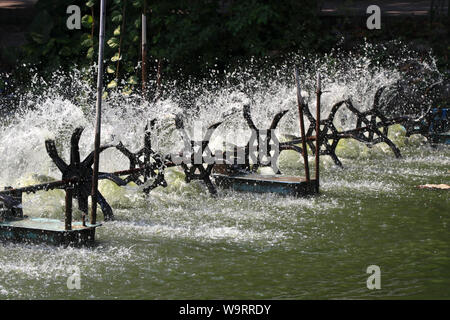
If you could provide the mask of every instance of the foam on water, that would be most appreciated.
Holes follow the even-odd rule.
[[[94,249],[51,247],[44,245],[2,244],[0,251],[2,255],[2,259],[0,265],[0,274],[2,274],[2,286],[0,286],[0,297],[7,298],[22,298],[45,297],[47,287],[50,287],[56,283],[60,288],[65,289],[68,277],[74,273],[70,268],[74,266],[78,267],[82,275],[90,274],[96,279],[101,279],[104,272],[105,267],[119,268],[123,264],[133,258],[133,253],[131,249],[123,246],[118,247],[114,246],[98,246]]]

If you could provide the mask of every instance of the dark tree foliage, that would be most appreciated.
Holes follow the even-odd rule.
[[[211,69],[219,71],[232,68],[249,59],[264,57],[275,60],[287,53],[307,48],[312,51],[321,45],[315,1],[301,0],[192,0],[188,1],[172,0],[107,0],[106,42],[105,55],[106,62],[105,71],[108,87],[113,88],[125,80],[124,91],[132,91],[140,81],[140,70],[141,14],[145,10],[147,17],[148,65],[150,78],[155,78],[158,62],[162,67],[163,79],[169,80],[187,76],[200,78],[208,74]],[[37,14],[30,28],[29,41],[25,48],[26,60],[38,65],[41,71],[52,72],[56,67],[70,70],[75,64],[80,68],[92,65],[97,59],[99,12],[99,0],[39,0],[36,6]],[[82,30],[67,30],[66,21],[69,16],[66,12],[68,5],[78,5],[82,12]]]

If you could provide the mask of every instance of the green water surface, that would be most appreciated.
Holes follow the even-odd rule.
[[[450,191],[418,190],[417,185],[427,183],[450,183],[450,151],[448,147],[433,148],[422,146],[403,151],[403,159],[397,159],[389,152],[373,157],[355,157],[344,159],[344,170],[334,166],[329,159],[322,159],[321,195],[307,199],[239,193],[221,190],[217,198],[211,198],[199,182],[187,186],[177,172],[169,173],[169,189],[155,189],[146,200],[129,187],[117,202],[111,200],[117,221],[104,223],[97,233],[98,245],[92,249],[58,248],[41,245],[0,244],[0,298],[7,299],[281,299],[450,299]],[[369,290],[366,285],[369,265],[378,265],[381,271],[381,290]],[[73,265],[80,269],[80,289],[67,289],[67,279],[73,272]],[[295,163],[284,170],[288,175],[302,172]],[[44,195],[39,194],[24,202],[25,210]],[[108,198],[115,198],[114,192],[104,194]]]

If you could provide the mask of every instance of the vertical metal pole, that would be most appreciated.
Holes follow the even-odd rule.
[[[99,151],[100,147],[101,127],[101,110],[102,100],[103,78],[103,63],[104,49],[105,27],[105,16],[106,12],[105,7],[106,0],[101,0],[100,17],[99,45],[98,64],[97,87],[96,117],[94,149],[94,162],[93,167],[92,188],[91,195],[92,205],[91,220],[91,224],[96,224],[97,204],[98,175],[99,167]]]
[[[144,0],[144,3],[142,15],[142,37],[141,41],[142,61],[142,95],[145,99],[146,95],[146,91],[147,73],[147,68],[146,64],[147,58],[147,27],[146,8],[147,10],[146,0]]]
[[[316,125],[315,132],[316,130],[315,152],[315,172],[316,188],[316,192],[319,192],[319,185],[320,167],[319,169],[320,163],[320,108],[320,100],[322,92],[321,89],[321,79],[320,74],[317,75],[316,98]]]
[[[72,186],[68,186],[65,190],[66,194],[65,195],[65,230],[72,230],[72,204],[73,192],[73,188]]]
[[[144,182],[146,182],[148,178],[149,176],[150,178],[150,170],[149,165],[150,165],[151,145],[151,138],[149,126],[148,125],[145,127],[144,142],[144,163],[146,167],[144,171]]]
[[[305,176],[306,182],[310,182],[310,178],[308,158],[307,152],[306,139],[304,121],[303,113],[304,101],[302,96],[301,95],[301,90],[299,80],[299,75],[297,67],[295,67],[295,76],[297,92],[297,100],[299,112],[300,126],[300,130],[302,142],[302,152],[304,163]]]

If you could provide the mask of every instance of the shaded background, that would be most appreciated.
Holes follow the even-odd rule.
[[[349,51],[366,42],[383,43],[396,39],[408,44],[412,49],[425,54],[432,50],[440,70],[448,76],[449,29],[448,0],[388,1],[326,0],[322,1],[288,0],[279,1],[261,0],[238,1],[228,0],[206,1],[147,1],[145,10],[148,16],[148,73],[151,80],[160,77],[163,83],[190,78],[201,79],[212,76],[219,77],[250,61],[261,69],[282,63],[293,53],[305,56],[328,53],[335,48]],[[2,0],[0,4],[0,73],[12,71],[13,75],[7,82],[3,76],[0,81],[0,89],[4,94],[27,86],[30,77],[29,66],[35,66],[34,72],[44,77],[51,76],[56,69],[71,70],[75,65],[80,69],[91,66],[96,60],[97,46],[99,1],[87,0]],[[126,92],[139,90],[140,76],[141,14],[144,10],[144,0],[109,0],[107,4],[107,34],[105,78],[110,89],[122,84]],[[366,25],[366,9],[374,1],[382,10],[382,30],[367,30]],[[82,12],[82,30],[68,30],[66,26],[66,8],[73,4],[79,5]],[[396,44],[387,47],[386,51],[396,51]],[[25,63],[27,68],[20,70]]]

